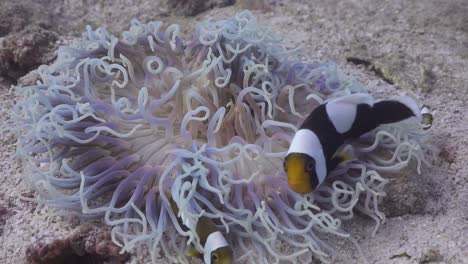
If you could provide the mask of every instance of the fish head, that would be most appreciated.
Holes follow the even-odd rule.
[[[223,246],[225,247],[221,247],[215,250],[211,253],[211,263],[214,264],[232,264],[233,262],[233,253],[232,249],[228,246]]]
[[[315,160],[307,154],[301,153],[291,153],[286,156],[284,163],[284,169],[287,174],[288,184],[292,190],[298,193],[306,193],[311,192],[315,189],[316,181],[313,180],[317,178],[315,166]]]

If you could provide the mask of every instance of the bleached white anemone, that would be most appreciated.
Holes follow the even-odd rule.
[[[232,246],[237,260],[258,263],[316,258],[327,261],[334,248],[320,240],[328,234],[349,237],[341,226],[342,219],[351,219],[355,210],[365,213],[379,223],[385,219],[378,206],[383,196],[386,181],[379,173],[390,170],[398,171],[412,163],[429,165],[434,154],[420,125],[413,121],[380,127],[346,148],[353,153],[355,160],[336,170],[315,194],[299,195],[289,189],[282,166],[283,160],[296,127],[311,110],[324,100],[366,90],[361,84],[340,72],[333,63],[307,63],[298,61],[298,51],[285,48],[279,36],[266,27],[260,26],[251,12],[245,11],[227,20],[203,22],[197,26],[190,40],[181,38],[178,25],[165,26],[160,22],[141,23],[133,19],[129,30],[119,39],[102,28],[93,31],[89,25],[79,41],[59,49],[57,60],[52,65],[39,67],[40,80],[36,85],[17,88],[20,99],[15,109],[17,123],[18,153],[24,164],[24,176],[38,194],[37,201],[64,209],[84,217],[102,217],[112,228],[113,241],[129,251],[138,243],[147,244],[155,259],[160,253],[172,261],[188,261],[182,253],[188,242],[200,247],[196,233],[181,229],[167,202],[166,191],[170,191],[181,211],[186,211],[189,218],[208,217],[218,224]]]

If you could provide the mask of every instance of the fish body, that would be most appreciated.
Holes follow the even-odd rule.
[[[358,93],[342,97],[325,103],[314,109],[297,130],[292,140],[284,163],[284,167],[288,177],[288,184],[294,192],[303,193],[312,192],[324,181],[329,172],[342,162],[350,158],[336,152],[346,141],[357,138],[383,124],[395,123],[413,117],[421,118],[421,112],[415,101],[409,97],[400,96],[378,101],[374,100],[369,94]]]
[[[203,248],[203,252],[198,252],[192,244],[186,253],[190,256],[199,258],[203,260],[205,264],[229,264],[233,263],[233,252],[223,235],[212,221],[208,218],[204,216],[200,217],[197,222],[190,221],[182,212],[178,219],[179,223],[185,231],[188,230],[195,230],[200,240],[200,243]],[[167,194],[168,199],[175,216],[179,215],[179,209],[175,202],[169,194]]]

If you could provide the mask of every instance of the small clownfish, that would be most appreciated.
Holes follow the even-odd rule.
[[[420,110],[413,98],[402,96],[392,97],[385,100],[375,100],[369,94],[357,93],[329,101],[315,108],[298,129],[294,136],[284,162],[284,168],[287,174],[288,184],[292,190],[298,193],[308,193],[316,189],[325,179],[328,174],[341,163],[351,159],[348,155],[336,151],[348,140],[357,138],[383,124],[395,123],[413,117],[418,117],[426,125],[425,129],[429,128],[432,123],[432,116],[426,106]]]
[[[205,264],[233,264],[233,252],[223,235],[212,221],[208,218],[204,216],[201,216],[196,223],[192,223],[185,218],[183,212],[180,218],[178,218],[179,223],[184,230],[184,231],[191,230],[195,230],[200,240],[200,242],[204,249],[203,252],[198,252],[192,244],[186,253],[188,256],[195,257],[202,259]],[[176,216],[179,214],[179,210],[175,202],[170,194],[166,194],[173,211]]]

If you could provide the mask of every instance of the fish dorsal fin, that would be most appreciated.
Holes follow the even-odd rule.
[[[332,99],[328,102],[332,102],[336,104],[344,103],[345,104],[352,104],[356,105],[361,104],[367,104],[373,106],[374,102],[374,98],[369,94],[365,93],[356,93],[354,94],[348,95],[340,97],[335,99]]]

